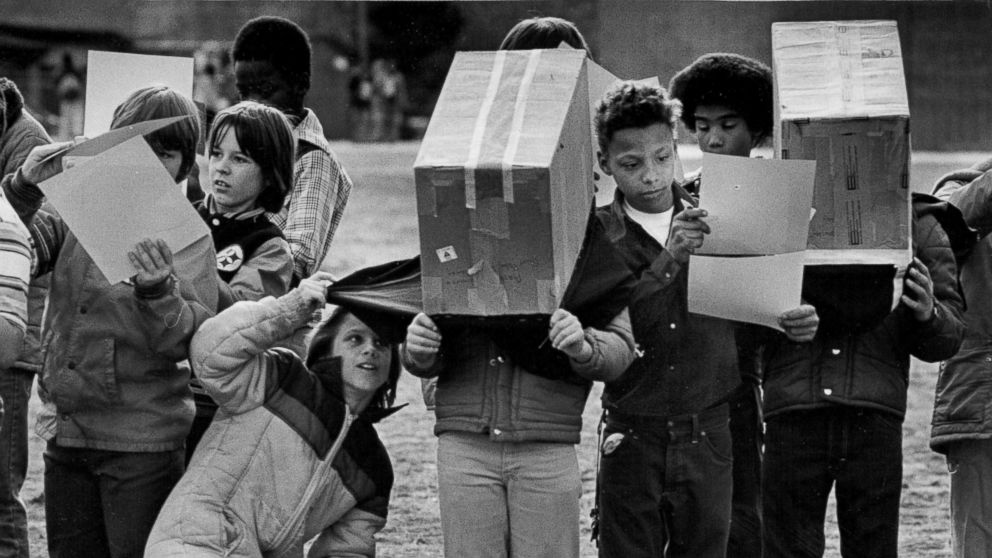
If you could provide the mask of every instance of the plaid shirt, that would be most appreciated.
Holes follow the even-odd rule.
[[[324,136],[322,127],[316,115],[309,109],[305,109],[307,114],[294,129],[298,156],[294,169],[294,185],[287,197],[283,208],[278,214],[269,214],[270,220],[282,230],[290,246],[294,261],[294,274],[297,280],[308,277],[318,269],[326,256],[337,227],[340,221],[352,188],[352,181],[331,150]]]
[[[6,199],[0,195],[0,317],[22,331],[27,329],[27,296],[32,262],[28,231]]]

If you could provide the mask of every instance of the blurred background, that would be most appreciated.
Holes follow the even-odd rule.
[[[635,0],[586,0],[467,2],[333,2],[137,0],[0,0],[0,74],[17,82],[29,107],[58,139],[71,137],[80,131],[88,49],[195,57],[196,63],[195,98],[211,113],[236,100],[228,51],[238,29],[246,20],[259,15],[280,15],[298,22],[310,35],[314,47],[312,85],[307,104],[317,113],[330,140],[389,141],[420,138],[424,130],[455,51],[495,49],[508,29],[520,19],[537,15],[556,15],[574,21],[587,38],[597,61],[623,79],[657,75],[665,84],[675,72],[705,52],[733,51],[771,63],[770,25],[776,21],[859,19],[894,19],[899,25],[912,117],[914,150],[945,151],[987,151],[992,144],[992,48],[992,8],[987,1],[950,1],[720,2]]]

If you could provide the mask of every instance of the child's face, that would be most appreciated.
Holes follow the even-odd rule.
[[[355,394],[357,400],[373,394],[388,380],[392,354],[389,346],[385,343],[363,322],[349,314],[344,319],[339,328],[332,345],[335,356],[341,357],[343,383],[346,391]]]
[[[615,132],[608,146],[607,153],[599,155],[600,166],[605,173],[613,177],[628,203],[637,210],[648,213],[661,213],[674,206],[671,187],[674,178],[675,166],[674,137],[672,129],[668,124],[656,123],[642,128],[624,128]]]
[[[749,156],[756,140],[743,117],[735,111],[722,105],[701,105],[696,108],[694,115],[697,142],[703,152],[737,156]]]
[[[274,107],[283,112],[291,112],[296,109],[301,102],[301,97],[298,89],[268,60],[254,60],[252,61],[237,61],[234,66],[236,87],[241,100],[251,100]]]
[[[265,187],[261,168],[254,160],[240,149],[233,127],[228,127],[216,143],[211,146],[209,157],[209,177],[215,203],[223,213],[236,213],[254,208],[258,197]]]
[[[179,182],[181,178],[179,175],[182,167],[183,159],[181,150],[171,150],[158,147],[153,147],[154,151],[156,155],[165,167],[175,182]]]

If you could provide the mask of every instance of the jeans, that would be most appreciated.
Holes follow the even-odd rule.
[[[754,381],[745,380],[734,394],[730,402],[730,429],[732,438],[733,466],[733,490],[730,532],[727,550],[727,558],[762,558],[761,478],[763,425],[760,403],[760,389]]]
[[[46,527],[50,558],[86,557],[141,558],[146,540],[160,509],[169,493],[182,475],[184,453],[182,449],[165,452],[123,452],[61,447],[50,441],[45,452],[45,495]]]
[[[958,558],[987,558],[992,556],[992,439],[976,440],[960,440],[949,444],[947,450],[947,462],[951,480],[950,501],[952,525],[952,539],[953,557]]]
[[[600,526],[599,538],[600,558],[624,557],[719,558],[725,556],[730,527],[732,490],[732,448],[727,404],[697,414],[674,417],[652,417],[620,415],[612,411],[607,412],[602,444],[598,490]]]
[[[29,554],[26,508],[19,495],[26,476],[28,455],[28,406],[34,374],[16,369],[0,370],[0,398],[2,398],[4,410],[0,424],[0,558],[27,558]]]
[[[866,409],[833,407],[826,409],[787,412],[766,420],[763,480],[764,542],[766,558],[784,558],[821,557],[824,551],[824,523],[828,497],[833,486],[836,496],[841,552],[843,557],[892,558],[897,557],[899,513],[902,477],[902,442],[901,419],[890,413]]]
[[[484,434],[448,432],[440,434],[438,444],[438,487],[445,556],[449,558],[573,558],[579,555],[579,529],[581,481],[575,448],[572,444],[528,442],[493,442]]]

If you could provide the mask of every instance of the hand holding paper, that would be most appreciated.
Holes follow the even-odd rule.
[[[22,178],[29,183],[36,185],[62,171],[61,158],[49,156],[60,152],[64,152],[74,144],[70,141],[38,146],[31,150],[21,167]]]
[[[165,241],[160,239],[153,241],[149,239],[144,239],[136,245],[133,250],[128,252],[128,257],[136,271],[135,284],[140,287],[150,287],[156,285],[174,273],[172,253]]]
[[[929,320],[933,313],[934,309],[933,283],[927,268],[918,258],[914,257],[906,275],[905,284],[907,288],[903,293],[901,299],[903,303],[912,310],[917,321],[923,322]]]
[[[708,215],[707,210],[696,208],[685,209],[674,217],[666,246],[666,248],[678,262],[685,263],[689,261],[689,256],[703,245],[705,235],[711,232],[709,225],[702,219]]]
[[[784,312],[779,318],[779,324],[784,331],[786,335],[791,341],[799,343],[812,341],[818,328],[819,318],[814,307],[808,304],[804,304],[794,309]]]

